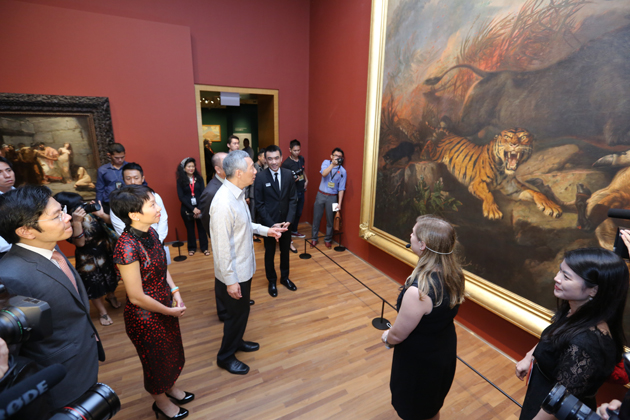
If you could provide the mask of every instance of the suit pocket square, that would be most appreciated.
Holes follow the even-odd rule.
[[[272,185],[270,183],[266,183],[265,186],[265,187],[269,187]]]

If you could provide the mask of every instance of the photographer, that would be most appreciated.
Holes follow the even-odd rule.
[[[0,235],[15,246],[0,260],[0,272],[7,291],[12,294],[23,295],[48,302],[52,313],[52,335],[37,341],[26,341],[20,345],[17,354],[32,359],[41,368],[59,363],[68,371],[62,382],[46,393],[53,409],[63,407],[79,397],[96,383],[98,374],[98,360],[104,360],[105,356],[96,330],[90,318],[88,297],[80,277],[65,257],[56,247],[57,242],[68,239],[72,234],[71,217],[51,195],[50,189],[44,186],[25,186],[5,193],[0,201]]]
[[[325,244],[327,248],[332,248],[332,241],[334,217],[333,204],[338,203],[337,211],[341,210],[342,203],[344,196],[346,185],[346,170],[342,167],[344,156],[343,151],[339,148],[335,148],[332,153],[330,160],[324,160],[321,166],[321,172],[322,177],[314,206],[314,216],[312,228],[312,237],[311,246],[316,246],[318,242],[317,238],[322,217],[324,212],[326,213],[327,226],[326,227]]]
[[[60,192],[53,197],[72,214],[72,226],[73,232],[72,237],[67,240],[76,246],[75,257],[75,266],[82,280],[89,298],[99,312],[99,321],[104,327],[114,324],[105,308],[104,301],[107,300],[113,308],[118,308],[122,305],[117,300],[115,294],[119,279],[117,275],[112,257],[115,243],[106,224],[111,218],[99,207],[96,211],[93,203],[85,205],[82,198],[79,194],[70,192]],[[95,210],[89,214],[86,210]]]

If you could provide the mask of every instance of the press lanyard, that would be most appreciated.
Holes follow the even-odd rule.
[[[191,190],[192,197],[195,197],[194,189],[195,179],[193,176],[191,183],[190,181],[189,185]]]

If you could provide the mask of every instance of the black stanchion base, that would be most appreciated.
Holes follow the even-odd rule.
[[[310,254],[306,253],[303,253],[299,255],[299,258],[302,259],[310,259],[312,256]]]
[[[181,256],[174,257],[173,260],[177,262],[179,262],[183,261],[187,259],[187,256],[179,255]]]
[[[381,318],[380,317],[372,320],[372,324],[376,329],[381,330],[386,330],[392,327],[390,323],[387,319]]]
[[[346,248],[345,247],[340,245],[341,246],[337,246],[333,249],[338,252],[342,252],[346,250]]]
[[[185,244],[184,243],[180,241],[179,241],[172,243],[172,247],[176,248],[181,247]]]

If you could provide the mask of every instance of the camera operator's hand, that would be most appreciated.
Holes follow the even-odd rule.
[[[104,213],[102,205],[100,201],[98,201],[100,208],[99,210],[93,212],[94,215],[97,216],[102,219],[105,218],[109,219],[109,216]],[[94,204],[96,203],[93,199],[89,204]]]
[[[82,223],[84,219],[87,214],[83,207],[77,207],[72,214],[72,223]]]
[[[5,375],[8,369],[9,365],[9,352],[8,347],[5,341],[0,338],[0,379]]]
[[[609,403],[605,403],[601,405],[601,406],[597,408],[597,413],[601,418],[605,420],[610,418],[610,417],[606,410],[616,411],[617,410],[621,407],[622,403],[621,401],[614,399],[616,400],[613,400]]]

